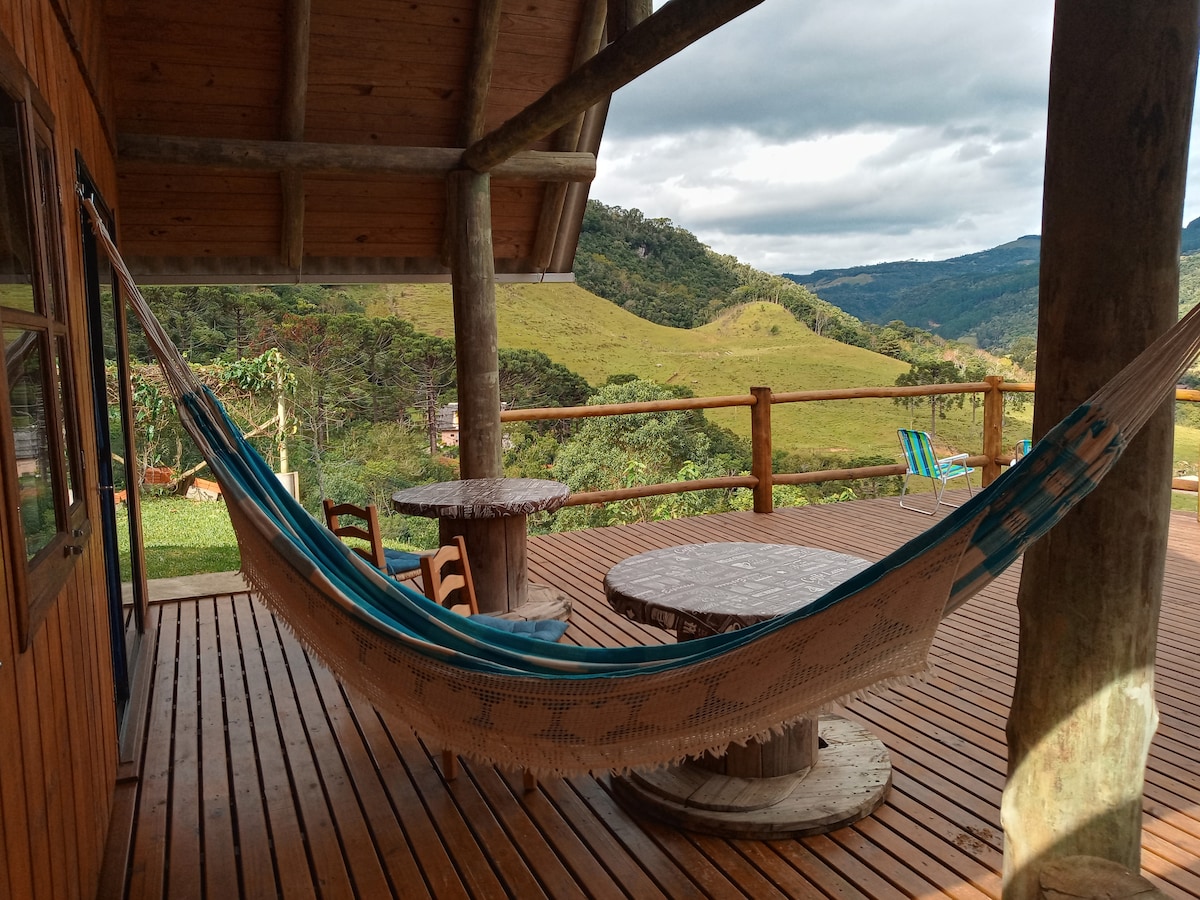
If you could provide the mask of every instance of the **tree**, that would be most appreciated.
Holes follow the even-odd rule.
[[[1016,338],[1013,342],[1008,354],[1015,364],[1028,372],[1033,373],[1036,367],[1037,351],[1036,337],[1026,335]]]
[[[296,371],[295,415],[306,427],[311,437],[310,448],[319,491],[325,495],[323,454],[333,432],[349,423],[369,401],[362,376],[361,340],[355,333],[355,318],[324,315],[300,316],[288,314],[274,331],[279,347]]]
[[[553,361],[541,351],[529,349],[502,349],[499,352],[500,397],[511,408],[563,407],[584,405],[593,390],[584,378],[566,367]],[[571,423],[565,419],[534,423],[538,432],[553,431],[563,438],[571,431]]]
[[[963,374],[958,365],[952,361],[932,358],[927,358],[911,364],[910,371],[898,376],[895,383],[899,386],[910,386],[954,383],[962,380]],[[946,410],[951,406],[963,406],[963,394],[955,395],[932,395],[924,398],[916,397],[896,398],[896,404],[908,404],[910,413],[917,407],[927,402],[931,410],[930,431],[931,437],[936,435],[936,423],[939,416],[945,418]]]
[[[709,472],[712,463],[710,441],[704,431],[704,417],[699,411],[683,410],[600,417],[585,420],[575,435],[561,447],[553,468],[553,477],[567,484],[573,493],[621,488],[634,485],[673,481],[688,463],[694,464],[693,472]],[[605,509],[578,507],[561,510],[557,527],[565,528],[653,518],[653,509],[662,502],[660,498],[648,498]],[[589,400],[589,405],[640,402],[669,399],[672,393],[664,387],[651,382],[640,380],[604,387]]]
[[[455,353],[453,341],[414,331],[406,340],[398,343],[389,358],[389,363],[405,373],[413,389],[414,404],[421,412],[430,455],[437,454],[438,438],[438,410],[445,392],[456,384]]]

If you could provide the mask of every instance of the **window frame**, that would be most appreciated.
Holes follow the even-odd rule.
[[[41,362],[41,386],[56,532],[32,557],[27,555],[25,532],[20,513],[21,500],[7,367],[0,371],[0,463],[3,486],[0,499],[6,541],[3,550],[12,579],[19,645],[24,651],[74,569],[92,530],[84,498],[84,467],[71,336],[68,327],[60,184],[54,141],[54,119],[8,45],[0,41],[0,102],[10,102],[16,118],[24,203],[29,235],[33,309],[0,305],[0,332],[18,329],[36,333]]]

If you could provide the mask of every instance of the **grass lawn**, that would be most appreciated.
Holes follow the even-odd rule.
[[[164,497],[145,496],[142,502],[143,533],[148,580],[188,575],[238,570],[240,566],[240,554],[231,524],[223,502],[194,501],[172,496]],[[128,534],[122,533],[120,541],[122,580],[130,580]]]
[[[240,566],[240,551],[223,501],[195,501],[172,496],[144,496],[142,502],[143,533],[148,580],[238,570]],[[127,533],[122,532],[118,541],[121,557],[122,580],[130,580],[129,546]],[[384,540],[385,546],[416,552],[419,548],[391,540]]]
[[[1196,493],[1177,491],[1172,491],[1172,510],[1186,510],[1195,513],[1200,502]]]

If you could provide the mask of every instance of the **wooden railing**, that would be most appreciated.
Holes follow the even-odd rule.
[[[773,472],[771,410],[776,404],[861,399],[920,397],[960,394],[983,394],[983,452],[968,457],[965,464],[980,468],[984,486],[995,479],[1012,458],[1003,438],[1003,393],[1033,393],[1034,383],[1007,382],[1000,376],[989,376],[981,382],[910,386],[887,386],[773,393],[769,387],[753,387],[748,394],[701,398],[686,398],[619,404],[506,410],[501,413],[502,422],[557,420],[686,410],[749,407],[751,420],[751,470],[749,475],[698,479],[609,490],[572,493],[566,505],[575,506],[701,490],[743,488],[753,490],[755,512],[773,511],[772,487],[904,475],[906,466],[898,464],[793,473]],[[1200,390],[1176,389],[1176,400],[1200,402]],[[1197,482],[1175,478],[1172,485],[1177,490],[1198,491]]]

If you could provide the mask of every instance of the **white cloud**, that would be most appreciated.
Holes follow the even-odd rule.
[[[1039,0],[955,4],[918,0],[871,4],[847,0],[767,1],[616,93],[612,103],[591,196],[607,204],[640,209],[649,217],[667,217],[717,250],[771,272],[797,272],[901,259],[939,259],[985,249],[1039,231],[1052,6]],[[1200,175],[1191,179],[1193,206],[1200,211]]]

